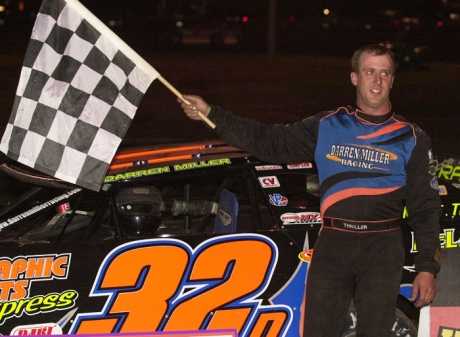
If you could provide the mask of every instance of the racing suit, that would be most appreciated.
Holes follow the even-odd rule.
[[[340,336],[344,328],[347,311],[351,298],[355,303],[358,315],[357,336],[388,336],[394,321],[394,312],[404,264],[404,251],[400,221],[405,206],[407,208],[409,225],[413,228],[419,252],[416,258],[416,270],[430,272],[436,275],[440,267],[438,263],[440,243],[439,238],[440,201],[436,176],[430,172],[431,150],[431,139],[418,126],[391,112],[384,116],[369,116],[353,106],[340,107],[335,111],[323,112],[291,125],[269,125],[234,115],[217,106],[212,106],[208,118],[214,122],[219,136],[231,145],[249,152],[262,160],[274,163],[290,163],[315,160],[318,169],[323,226],[315,246],[307,280],[304,336]]]

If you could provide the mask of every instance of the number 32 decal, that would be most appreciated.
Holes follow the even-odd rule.
[[[284,336],[292,320],[292,309],[285,305],[264,305],[259,297],[266,289],[272,277],[278,257],[277,246],[268,237],[252,234],[244,234],[211,238],[193,249],[185,242],[173,239],[154,239],[131,242],[118,247],[108,254],[101,266],[92,288],[90,296],[107,296],[105,306],[101,312],[79,314],[76,318],[70,332],[76,334],[130,332],[175,331],[186,330],[237,329],[239,336]]]

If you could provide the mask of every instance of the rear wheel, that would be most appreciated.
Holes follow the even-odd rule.
[[[396,308],[395,319],[390,336],[393,337],[417,337],[417,329],[410,319],[400,310]],[[351,303],[349,310],[346,324],[347,328],[341,337],[356,337],[356,321],[357,315],[355,306]]]

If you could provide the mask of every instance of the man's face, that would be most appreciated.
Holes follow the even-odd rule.
[[[374,56],[371,54],[366,52],[361,55],[360,60],[359,73],[352,72],[350,76],[352,83],[356,86],[357,96],[357,106],[367,114],[376,115],[383,115],[389,112],[390,108],[389,97],[390,90],[393,83],[394,78],[392,63],[390,56],[386,55],[378,56]]]

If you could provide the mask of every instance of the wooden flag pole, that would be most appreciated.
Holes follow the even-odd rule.
[[[158,75],[158,79],[170,90],[179,98],[184,102],[187,104],[191,104],[191,103],[183,98],[181,93],[177,90],[166,80],[159,74]],[[217,128],[216,127],[216,125],[210,120],[200,111],[198,111],[198,114],[202,119],[205,122],[213,129]]]

